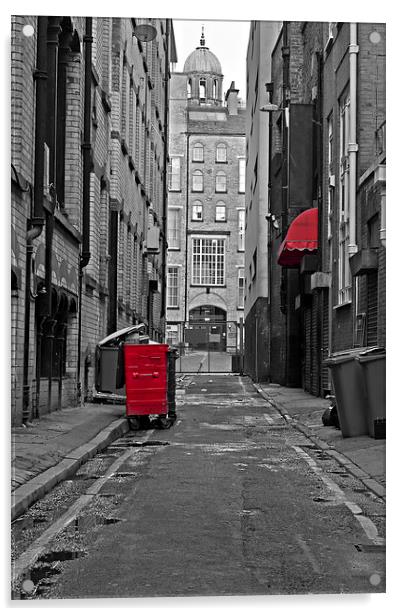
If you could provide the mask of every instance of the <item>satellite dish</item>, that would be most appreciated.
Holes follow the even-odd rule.
[[[145,43],[153,40],[156,36],[157,32],[155,27],[149,24],[140,24],[134,28],[133,35],[140,41]]]

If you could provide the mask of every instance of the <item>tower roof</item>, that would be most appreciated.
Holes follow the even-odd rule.
[[[201,73],[206,72],[221,75],[222,73],[221,65],[217,57],[205,45],[204,29],[202,27],[202,33],[199,46],[188,56],[184,64],[183,72],[188,73],[192,72]]]

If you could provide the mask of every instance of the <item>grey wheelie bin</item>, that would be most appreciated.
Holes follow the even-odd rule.
[[[113,401],[121,403],[125,402],[126,395],[124,383],[121,384],[117,383],[118,362],[120,345],[125,342],[134,342],[142,344],[148,344],[149,338],[145,333],[146,328],[144,324],[136,324],[117,331],[109,335],[98,343],[95,352],[95,390],[94,399],[108,401]]]
[[[382,348],[374,348],[361,352],[356,359],[362,372],[367,401],[366,412],[369,435],[374,438],[385,438],[386,402],[386,351]]]
[[[366,408],[367,404],[366,390],[364,384],[362,371],[356,359],[363,349],[353,349],[335,353],[323,363],[330,368],[336,401],[340,427],[343,437],[351,437],[364,435],[368,435],[368,425]]]

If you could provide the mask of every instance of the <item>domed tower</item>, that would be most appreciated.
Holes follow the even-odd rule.
[[[184,64],[183,73],[188,74],[187,85],[187,97],[189,103],[204,106],[218,106],[222,105],[222,86],[223,78],[221,65],[218,59],[205,45],[204,27],[202,33],[199,46],[188,56]]]

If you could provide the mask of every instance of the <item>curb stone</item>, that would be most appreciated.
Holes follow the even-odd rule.
[[[105,428],[87,443],[70,452],[59,462],[54,466],[47,469],[12,492],[11,497],[11,520],[14,520],[21,515],[35,502],[41,498],[47,493],[56,485],[75,473],[81,465],[100,451],[104,449],[112,442],[130,430],[126,418],[115,420],[115,421]]]
[[[285,408],[279,403],[270,398],[257,384],[253,383],[254,387],[261,396],[280,412],[286,421],[291,424],[308,438],[321,449],[333,458],[351,474],[358,479],[371,491],[378,497],[385,501],[386,490],[383,486],[348,458],[339,452],[332,446],[313,434],[310,428],[299,421],[294,419],[287,413]]]

